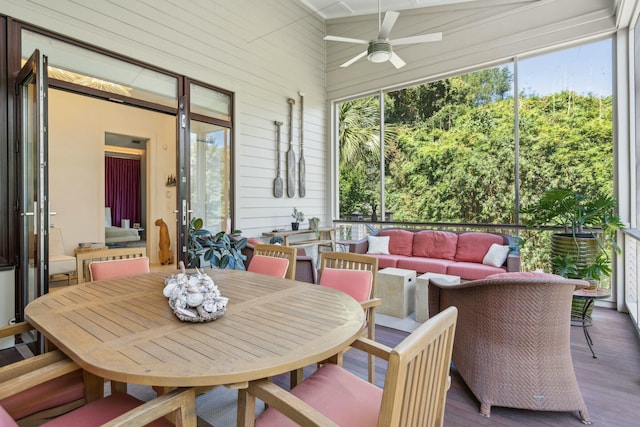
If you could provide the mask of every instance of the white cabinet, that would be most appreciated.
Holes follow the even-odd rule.
[[[7,325],[15,318],[15,275],[13,266],[0,266],[0,327]],[[14,337],[8,337],[6,338],[0,338],[0,350],[14,346]]]

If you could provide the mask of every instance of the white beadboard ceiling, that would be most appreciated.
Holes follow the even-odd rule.
[[[378,13],[379,4],[379,0],[299,0],[323,19],[331,19]],[[380,8],[383,13],[390,10],[396,11],[437,6],[443,6],[464,3],[487,3],[492,5],[530,2],[533,0],[381,0]]]

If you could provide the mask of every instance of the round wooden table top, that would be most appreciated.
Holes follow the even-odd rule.
[[[240,383],[281,374],[324,360],[345,348],[360,335],[364,324],[364,313],[359,303],[346,294],[324,287],[237,270],[206,270],[222,293],[229,301],[224,317],[205,323],[182,322],[174,314],[162,292],[165,277],[176,270],[165,271],[82,284],[55,291],[34,300],[25,310],[27,320],[79,365],[94,375],[122,382],[160,386],[208,386]]]

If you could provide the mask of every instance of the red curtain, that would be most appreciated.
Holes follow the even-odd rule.
[[[121,219],[130,219],[131,226],[135,223],[140,223],[141,215],[141,171],[139,159],[133,159],[113,157],[105,157],[105,206],[111,208],[112,226],[121,226]]]

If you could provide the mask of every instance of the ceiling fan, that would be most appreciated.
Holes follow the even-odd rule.
[[[388,39],[391,30],[400,14],[394,11],[387,11],[382,21],[381,0],[379,0],[378,9],[379,11],[378,16],[379,30],[377,39],[373,40],[366,40],[327,35],[323,40],[368,45],[367,49],[341,65],[341,67],[346,67],[366,56],[369,61],[375,63],[382,63],[388,61],[397,69],[401,68],[407,64],[393,51],[393,45],[402,45],[438,41],[442,40],[442,32],[413,36],[391,40]]]

